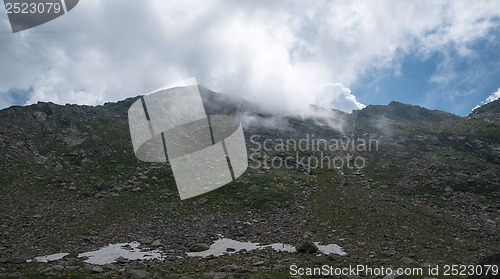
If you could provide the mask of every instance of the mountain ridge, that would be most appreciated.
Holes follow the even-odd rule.
[[[374,105],[370,104],[363,108],[358,110],[354,110],[350,113],[344,112],[340,110],[332,108],[325,108],[311,104],[310,106],[322,109],[345,113],[346,114],[355,114],[361,111],[377,111],[381,109],[386,111],[394,112],[398,110],[401,111],[405,109],[411,109],[412,112],[429,113],[433,113],[464,118],[469,117],[487,112],[489,110],[493,110],[500,113],[500,101],[496,100],[482,105],[475,109],[467,116],[463,117],[452,113],[437,109],[432,110],[418,105],[408,104],[393,100],[388,105]],[[215,99],[222,104],[225,105],[237,103],[243,103],[248,106],[252,106],[254,109],[259,107],[258,105],[240,97],[225,93],[221,93],[215,92],[202,85],[198,85],[203,101],[209,101]],[[0,111],[12,108],[27,107],[39,104],[51,104],[59,106],[71,106],[94,107],[107,106],[115,104],[120,104],[129,105],[144,95],[139,95],[134,97],[129,97],[125,99],[114,102],[106,102],[101,105],[89,105],[67,104],[64,105],[51,102],[40,101],[34,104],[26,105],[14,105],[0,110]]]
[[[128,126],[128,109],[140,96],[98,106],[59,105],[43,103],[0,110],[0,269],[0,276],[19,273],[46,276],[72,275],[74,269],[85,277],[120,276],[120,272],[143,264],[151,276],[177,278],[183,276],[199,276],[234,265],[224,276],[238,276],[250,273],[256,278],[287,277],[289,264],[357,264],[407,266],[422,266],[426,264],[479,263],[482,258],[499,252],[500,208],[500,122],[496,116],[499,101],[487,104],[467,117],[463,117],[394,102],[386,106],[371,106],[351,114],[318,108],[317,117],[291,116],[275,116],[250,105],[206,91],[201,94],[207,113],[234,113],[269,125],[251,125],[244,129],[250,168],[239,179],[212,192],[184,201],[179,199],[169,163],[146,163],[135,159]],[[25,263],[25,259],[53,253],[80,253],[115,243],[130,242],[146,238],[156,239],[160,245],[155,247],[167,254],[167,261],[126,261],[97,273],[79,258],[70,257],[46,264]],[[241,252],[208,260],[186,257],[186,251],[196,243],[213,244],[221,235],[236,240],[258,243],[289,243],[297,246],[308,241],[339,244],[346,252],[347,256],[294,253],[285,254],[267,250]],[[279,142],[306,140],[328,140],[328,148],[283,148]],[[376,140],[376,147],[332,150],[338,142],[362,144],[363,140]],[[324,167],[314,167],[315,160],[321,161]],[[151,249],[151,241],[142,246]]]

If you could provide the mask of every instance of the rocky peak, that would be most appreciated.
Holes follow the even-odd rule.
[[[494,101],[483,105],[477,108],[471,113],[469,114],[469,118],[473,119],[477,118],[491,122],[500,120],[500,99],[498,99]]]
[[[394,101],[393,101],[387,105],[370,105],[356,113],[359,118],[384,117],[392,120],[401,121],[417,121],[432,122],[455,121],[461,119],[459,116],[439,110],[431,110],[418,106],[409,105]]]

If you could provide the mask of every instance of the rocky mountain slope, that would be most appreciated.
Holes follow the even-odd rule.
[[[210,114],[239,114],[243,120],[250,167],[239,179],[212,192],[184,201],[179,200],[170,164],[140,162],[134,156],[128,126],[127,111],[137,97],[96,107],[45,103],[22,107],[12,107],[0,111],[0,277],[54,278],[111,278],[124,276],[163,278],[289,278],[291,265],[315,267],[326,264],[338,267],[359,264],[374,266],[411,267],[451,264],[471,264],[500,251],[500,100],[484,105],[466,117],[393,102],[386,106],[370,106],[350,114],[317,108],[312,116],[279,116],[261,111],[254,105],[201,89],[206,111]],[[348,255],[323,255],[281,252],[264,249],[206,258],[190,257],[185,253],[195,244],[210,245],[222,236],[230,239],[264,244],[283,243],[299,246],[304,243],[339,244]],[[124,260],[103,266],[90,265],[76,255],[108,245],[140,240],[142,247],[159,249],[165,256],[165,260],[133,261]],[[63,259],[48,263],[26,263],[34,257],[63,252],[71,253]]]

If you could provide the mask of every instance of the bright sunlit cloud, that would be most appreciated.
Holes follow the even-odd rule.
[[[498,88],[497,91],[488,96],[485,101],[481,102],[481,104],[473,108],[473,110],[474,110],[480,107],[480,105],[483,105],[494,101],[500,99],[500,88]]]
[[[294,112],[304,110],[310,103],[350,112],[377,100],[364,93],[361,98],[352,88],[369,72],[392,71],[396,76],[404,58],[411,53],[424,59],[435,53],[454,53],[461,57],[472,57],[478,54],[469,46],[499,26],[500,1],[266,1],[153,1],[85,0],[65,16],[36,28],[13,34],[4,23],[0,28],[0,106],[6,107],[22,100],[22,105],[43,101],[96,105],[146,93],[170,83],[194,76],[202,84],[214,90],[239,95],[270,110]],[[429,75],[428,84],[447,84],[460,77],[449,60],[443,59]],[[13,88],[26,91],[24,98],[10,96]],[[395,100],[405,92],[386,92]]]

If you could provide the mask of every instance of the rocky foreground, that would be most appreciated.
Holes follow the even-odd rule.
[[[253,110],[248,104],[229,112],[242,114],[249,155],[249,169],[236,181],[210,193],[184,201],[180,201],[169,164],[140,162],[134,157],[128,129],[127,110],[135,99],[94,107],[41,103],[26,107],[13,107],[0,111],[0,278],[121,278],[125,276],[136,278],[286,278],[294,276],[290,266],[319,267],[325,265],[341,268],[359,264],[374,267],[441,267],[447,264],[476,264],[482,261],[498,262],[500,237],[500,101],[482,106],[466,118],[394,102],[386,106],[371,106],[351,114],[328,111],[317,117],[280,117]],[[116,243],[128,243],[139,241],[141,249],[161,252],[163,259],[131,260],[117,257],[115,262],[101,265],[91,264],[78,255]],[[378,148],[338,150],[301,150],[280,148],[280,139],[301,139],[314,134],[315,138],[331,140],[377,139]],[[238,252],[228,249],[226,256],[190,257],[188,252],[205,250],[222,237],[238,241],[265,244],[280,243],[294,245],[298,252],[279,252],[269,248]],[[321,152],[331,157],[348,158],[341,167],[313,167],[307,158],[318,158]],[[317,253],[314,242],[339,245],[347,255]],[[68,252],[64,258],[46,263],[36,262],[35,257]],[[207,112],[222,109],[206,103],[221,101],[214,96],[204,98]],[[294,157],[287,166],[276,167],[276,161]],[[354,164],[357,157],[363,157],[363,166]],[[259,149],[257,143],[269,147]]]

